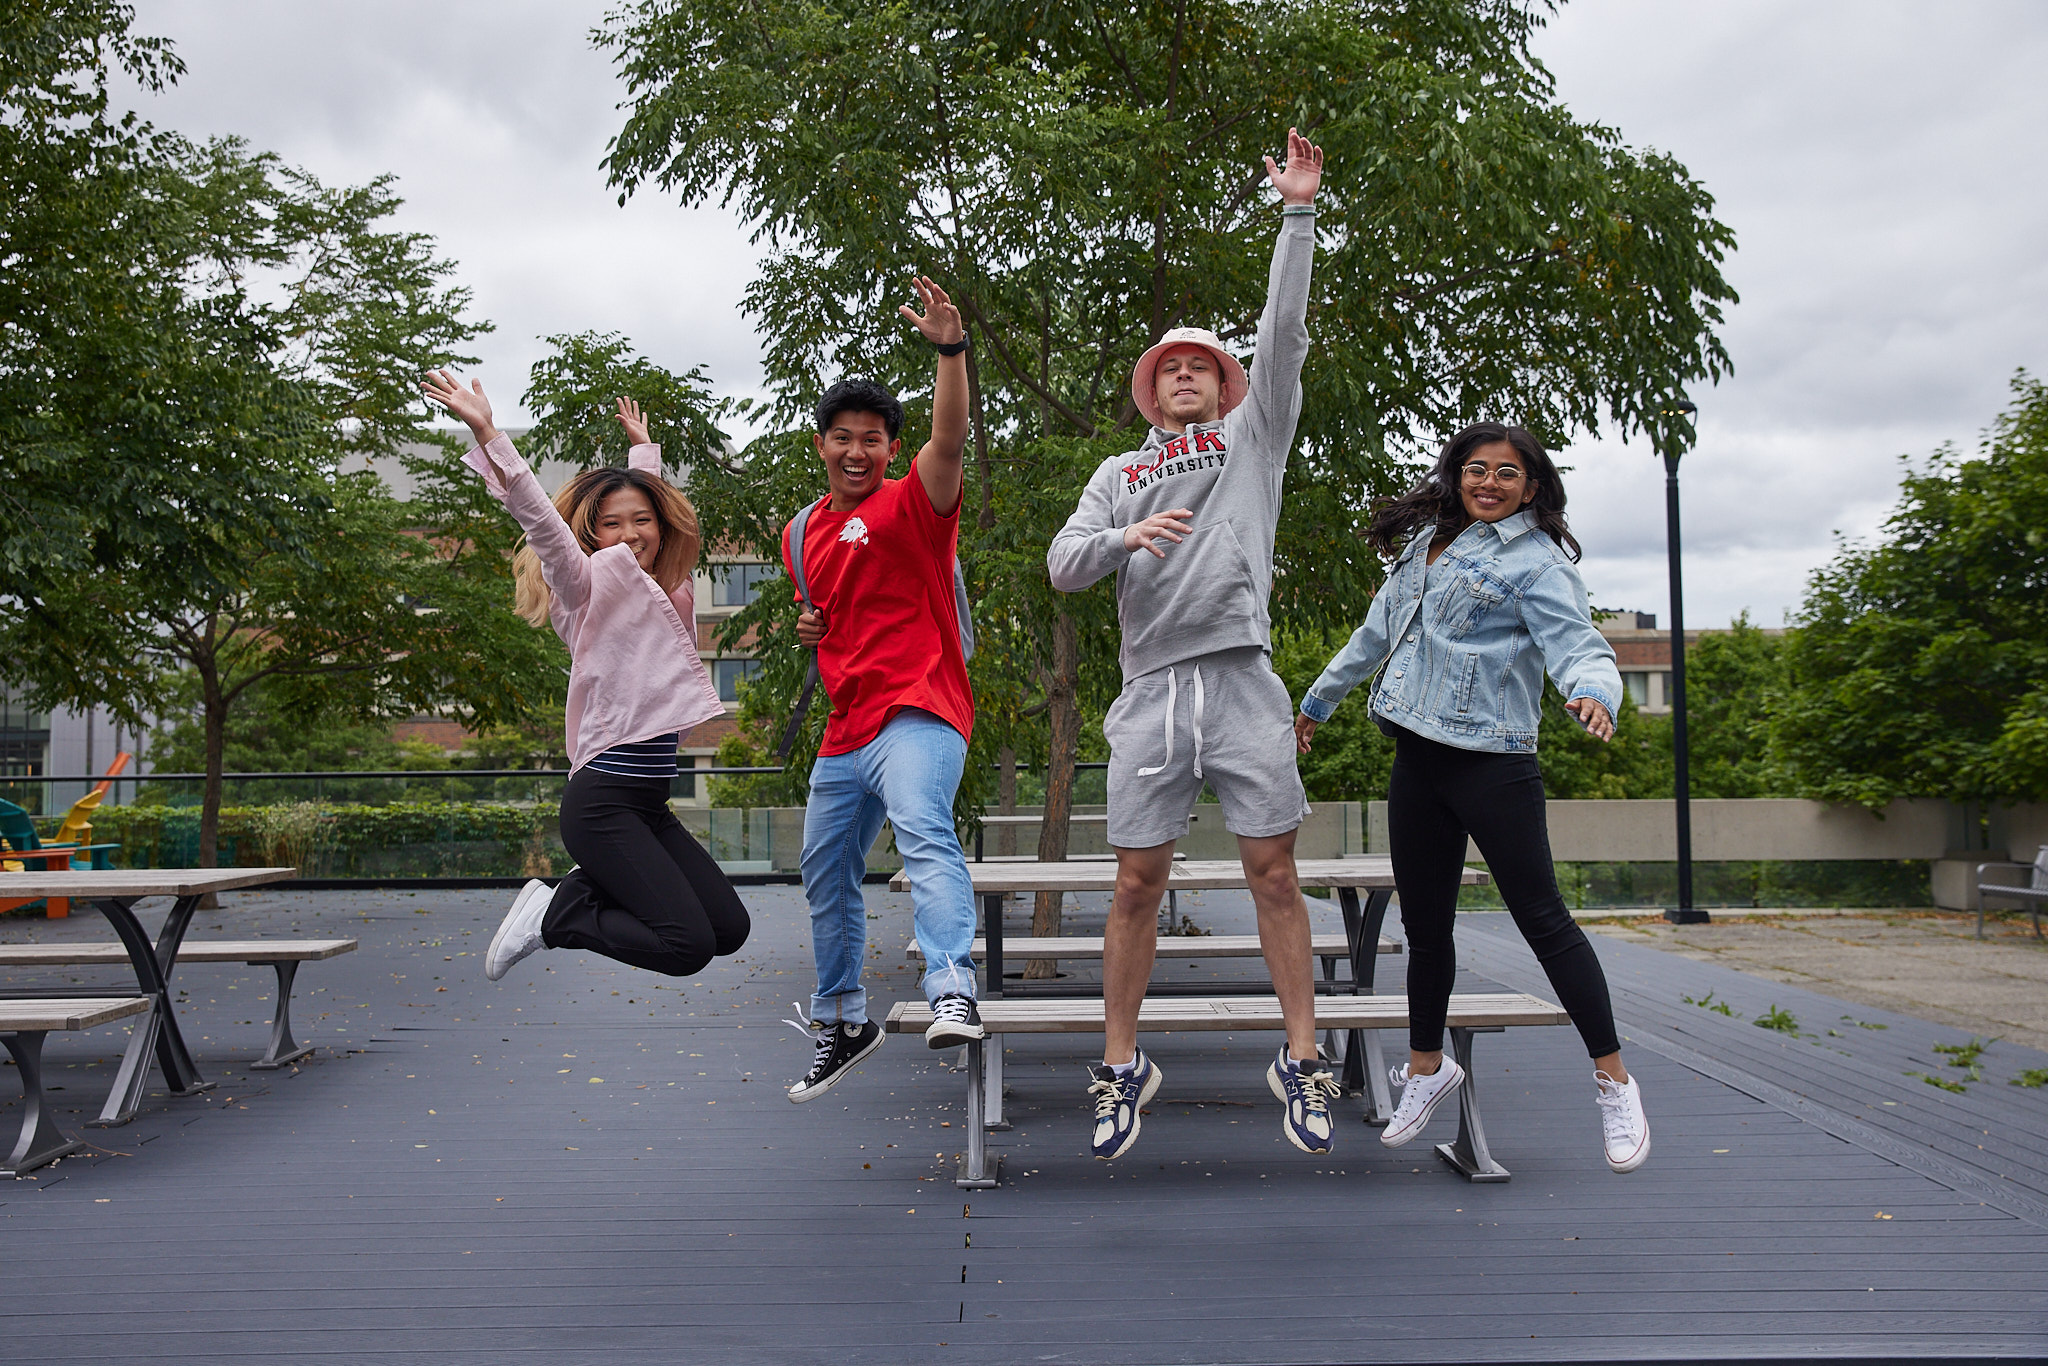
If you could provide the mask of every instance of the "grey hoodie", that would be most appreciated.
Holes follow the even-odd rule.
[[[1140,449],[1105,461],[1092,475],[1072,516],[1051,543],[1046,560],[1052,583],[1060,591],[1078,592],[1115,571],[1122,638],[1121,663],[1125,682],[1192,657],[1251,644],[1270,652],[1270,598],[1274,541],[1285,469],[1301,407],[1300,371],[1309,345],[1305,317],[1314,245],[1313,215],[1283,216],[1270,272],[1269,287],[1245,400],[1219,422],[1191,425],[1184,434],[1151,428]],[[1192,531],[1178,544],[1165,543],[1165,558],[1124,549],[1123,529],[1155,513],[1183,507],[1193,510]]]

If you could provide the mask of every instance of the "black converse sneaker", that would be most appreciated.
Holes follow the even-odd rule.
[[[932,1006],[933,1020],[924,1035],[929,1048],[938,1049],[961,1046],[986,1037],[986,1031],[981,1022],[975,998],[962,994],[950,993],[940,997]]]
[[[815,1050],[812,1065],[804,1077],[787,1091],[791,1103],[800,1103],[826,1092],[859,1063],[882,1045],[885,1037],[879,1025],[871,1020],[857,1025],[811,1021],[807,1024],[785,1021],[815,1036]]]

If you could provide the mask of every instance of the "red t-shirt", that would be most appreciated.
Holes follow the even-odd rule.
[[[899,709],[916,708],[936,714],[970,739],[975,708],[960,642],[953,576],[959,512],[942,518],[933,507],[913,462],[905,478],[888,480],[851,512],[832,511],[829,495],[814,508],[805,531],[804,566],[813,602],[824,614],[828,630],[817,655],[822,683],[833,704],[819,754],[843,754],[869,743]]]

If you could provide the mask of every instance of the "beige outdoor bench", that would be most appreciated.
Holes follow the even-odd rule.
[[[1510,1173],[1492,1158],[1480,1116],[1471,1059],[1473,1035],[1519,1026],[1552,1026],[1570,1023],[1561,1007],[1530,995],[1503,992],[1453,994],[1447,1017],[1452,1053],[1468,1075],[1460,1091],[1460,1128],[1455,1142],[1436,1146],[1438,1156],[1476,1183],[1508,1181]],[[1146,1033],[1283,1030],[1284,1023],[1276,997],[1234,996],[1213,998],[1149,998],[1140,1005],[1139,1030]],[[983,999],[978,1005],[982,1023],[998,1051],[1004,1034],[1102,1034],[1105,1004],[1098,998]],[[967,1146],[955,1184],[982,1189],[997,1184],[997,1168],[987,1162],[984,1041],[967,1045]],[[1317,996],[1316,1023],[1318,1030],[1405,1029],[1409,1023],[1406,996]],[[921,1034],[931,1023],[930,1007],[922,1002],[898,1002],[884,1024],[888,1033]]]
[[[276,1070],[314,1051],[311,1045],[297,1045],[290,1030],[289,1006],[299,963],[330,959],[358,948],[356,939],[280,940],[186,940],[177,947],[177,963],[239,963],[271,966],[276,973],[276,996],[269,1045],[262,1059],[248,1065],[255,1070]],[[0,944],[0,967],[127,966],[132,959],[127,948],[119,942]]]
[[[145,996],[103,998],[0,1000],[0,1040],[14,1060],[22,1088],[24,1112],[21,1134],[5,1164],[0,1166],[0,1177],[18,1177],[82,1147],[82,1141],[68,1138],[50,1115],[42,1079],[42,1045],[47,1032],[87,1029],[148,1011],[152,1002]]]

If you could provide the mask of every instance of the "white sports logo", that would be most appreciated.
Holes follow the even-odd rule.
[[[856,543],[866,544],[869,540],[868,530],[861,518],[857,515],[850,518],[843,528],[838,538],[841,543]]]

